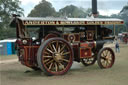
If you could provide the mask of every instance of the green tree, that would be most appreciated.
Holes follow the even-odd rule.
[[[120,18],[121,18],[125,21],[125,25],[128,32],[128,4],[124,6],[120,12],[119,16],[120,14]]]
[[[35,6],[33,10],[32,10],[28,16],[31,17],[41,17],[52,16],[56,16],[56,12],[54,8],[53,8],[51,3],[45,0],[42,0],[39,4]]]
[[[65,16],[75,18],[81,18],[79,17],[83,18],[81,17],[86,17],[87,14],[83,11],[86,9],[82,8],[79,8],[73,5],[69,5],[59,10],[60,16]]]
[[[11,20],[12,14],[23,15],[23,9],[19,7],[20,1],[18,0],[0,0],[0,39],[9,38],[15,37],[15,31],[14,30],[16,29],[10,29],[9,25]]]

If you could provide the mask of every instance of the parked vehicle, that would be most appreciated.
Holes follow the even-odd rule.
[[[103,46],[105,43],[114,39],[114,37],[110,36],[112,32],[110,29],[105,27],[105,25],[119,25],[124,24],[123,20],[117,19],[112,19],[92,18],[61,18],[47,17],[43,18],[31,17],[17,17],[16,15],[11,23],[11,27],[16,27],[17,38],[16,45],[16,49],[18,50],[18,54],[19,60],[22,64],[33,69],[41,69],[47,75],[60,75],[65,74],[69,70],[72,65],[73,61],[81,62],[83,65],[87,66],[92,65],[97,61],[100,68],[104,69],[112,67],[115,61],[115,55],[112,49],[107,47],[103,48]]]
[[[112,40],[115,38],[108,35],[112,33],[112,30],[109,29],[102,26],[105,25],[113,25],[123,24],[123,21],[118,19],[103,19],[95,18],[91,19],[77,18],[31,18],[15,17],[11,24],[12,27],[16,25],[17,39],[16,44],[16,48],[18,51],[18,55],[19,59],[23,65],[25,65],[33,69],[35,69],[39,68],[44,71],[47,75],[58,75],[66,73],[70,68],[73,62],[74,61],[81,62],[86,66],[88,66],[94,64],[97,59],[98,65],[102,68],[110,68],[114,64],[115,58],[114,52],[113,52],[111,48],[103,48],[103,46],[107,41]]]

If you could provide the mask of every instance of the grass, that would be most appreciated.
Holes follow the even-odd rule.
[[[121,52],[120,53],[116,53],[116,59],[115,63],[113,67],[109,69],[100,69],[96,62],[94,65],[88,67],[84,67],[81,63],[75,63],[66,75],[58,76],[50,76],[52,77],[45,76],[43,72],[37,71],[33,71],[33,70],[22,65],[18,62],[7,64],[1,64],[0,67],[1,68],[0,71],[1,77],[0,79],[1,85],[127,85],[128,83],[128,50],[128,46],[126,47],[127,46],[120,48]],[[30,70],[30,72],[26,73],[25,72],[26,70]]]
[[[17,55],[0,55],[0,60],[5,60],[16,59],[17,57]]]

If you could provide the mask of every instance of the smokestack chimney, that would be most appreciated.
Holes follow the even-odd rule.
[[[96,17],[98,16],[97,7],[97,0],[92,0],[92,14],[95,18]]]

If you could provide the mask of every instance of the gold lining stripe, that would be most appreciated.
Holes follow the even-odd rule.
[[[125,23],[121,21],[23,21],[23,25],[120,25]]]

